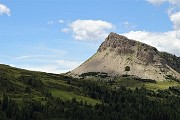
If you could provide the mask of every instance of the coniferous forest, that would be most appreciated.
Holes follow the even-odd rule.
[[[4,93],[2,100],[0,103],[1,110],[0,111],[0,120],[47,120],[51,119],[70,120],[176,120],[180,119],[180,98],[177,96],[173,96],[169,95],[169,91],[160,91],[156,93],[145,88],[136,88],[135,90],[131,90],[122,85],[118,90],[110,90],[106,88],[101,87],[96,84],[88,81],[82,83],[83,90],[87,93],[86,94],[92,98],[101,100],[103,102],[93,105],[86,103],[88,102],[78,101],[75,97],[68,101],[64,101],[59,98],[53,98],[53,96],[46,97],[47,101],[44,103],[35,100],[29,99],[24,99],[20,106],[14,100],[9,97]]]

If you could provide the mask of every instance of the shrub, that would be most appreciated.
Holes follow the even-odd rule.
[[[128,66],[126,66],[125,69],[125,71],[130,71],[130,67]]]

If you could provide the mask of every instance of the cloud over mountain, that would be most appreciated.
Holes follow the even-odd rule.
[[[99,40],[103,39],[108,35],[108,31],[109,31],[116,27],[111,23],[105,21],[99,20],[77,20],[73,21],[73,22],[69,24],[68,28],[66,28],[62,29],[63,32],[67,32],[71,31],[73,34],[74,39],[79,40]]]
[[[172,28],[174,29],[166,32],[158,32],[140,31],[131,31],[127,33],[123,33],[123,35],[127,36],[128,38],[135,39],[140,41],[151,45],[157,48],[161,51],[164,51],[172,53],[177,55],[180,56],[180,1],[178,0],[146,0],[150,3],[154,5],[160,5],[166,2],[167,3],[169,4],[169,7],[167,8],[169,19],[172,23],[173,25]]]
[[[154,32],[140,31],[131,31],[127,33],[122,34],[124,35],[131,39],[134,39],[145,43],[153,46],[157,48],[158,50],[163,51],[169,52],[177,55],[180,56],[180,41],[177,37],[176,35],[176,31],[171,31],[159,33]]]

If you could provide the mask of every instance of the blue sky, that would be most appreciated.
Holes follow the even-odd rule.
[[[0,63],[27,69],[47,72],[58,73],[65,72],[73,69],[83,62],[95,53],[101,43],[110,32],[114,32],[125,35],[129,38],[144,42],[156,47],[160,50],[169,52],[180,57],[180,0],[85,0],[24,0],[0,0]]]

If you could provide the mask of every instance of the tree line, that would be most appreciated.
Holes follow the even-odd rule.
[[[180,119],[180,100],[179,96],[172,95],[170,91],[166,90],[160,90],[156,92],[149,90],[143,87],[132,90],[124,86],[120,86],[117,90],[113,90],[102,85],[98,85],[97,83],[89,81],[85,81],[78,85],[82,88],[86,95],[92,98],[101,100],[101,102],[94,105],[89,104],[83,101],[79,101],[74,98],[68,101],[64,101],[59,98],[54,98],[53,96],[47,97],[47,101],[43,102],[31,99],[23,99],[22,103],[17,103],[13,100],[5,93],[3,93],[3,97],[0,103],[0,120],[49,120],[53,119],[66,120],[176,120]]]

